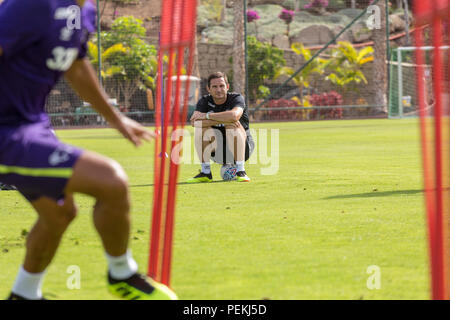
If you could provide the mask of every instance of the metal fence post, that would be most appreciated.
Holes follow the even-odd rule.
[[[248,82],[248,57],[247,36],[247,0],[244,0],[243,12],[244,18],[244,47],[245,55],[244,53],[245,59],[244,57],[245,65],[245,101],[247,106],[249,106]]]
[[[102,67],[101,52],[101,38],[100,34],[101,30],[100,17],[100,11],[99,0],[95,0],[97,1],[97,32],[98,52],[98,79],[101,86],[102,84],[102,80],[101,71]]]

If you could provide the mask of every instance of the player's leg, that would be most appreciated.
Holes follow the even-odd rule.
[[[76,215],[77,209],[73,201],[72,195],[67,195],[63,205],[58,205],[56,201],[46,197],[42,197],[31,203],[38,214],[38,220],[28,234],[26,242],[26,254],[24,262],[24,269],[32,273],[38,273],[43,272],[50,263],[54,256],[63,234]]]
[[[245,129],[239,124],[237,127],[233,125],[234,126],[226,126],[226,136],[227,146],[228,150],[232,150],[237,171],[236,176],[236,180],[239,182],[249,182],[250,180],[246,173],[245,168],[245,162],[248,158],[246,160],[247,139],[247,134]]]
[[[240,124],[238,127],[230,126],[226,126],[226,143],[229,149],[233,151],[233,159],[237,164],[240,162],[245,162],[245,151],[246,141],[247,137],[245,129]]]
[[[245,161],[247,161],[253,153],[255,148],[255,142],[251,133],[249,129],[247,129],[246,132],[246,136],[245,155]]]
[[[15,281],[10,298],[15,299],[19,298],[36,299],[42,298],[40,289],[46,268],[51,261],[59,245],[62,235],[75,216],[76,209],[70,196],[64,201],[63,189],[72,172],[72,166],[81,152],[81,150],[64,145],[59,142],[48,123],[33,123],[35,124],[0,127],[0,179],[3,183],[14,185],[21,194],[31,203],[38,215],[38,219],[27,237],[26,246],[26,255]]]
[[[42,299],[42,295],[41,288],[46,269],[52,260],[56,252],[62,237],[70,222],[75,218],[77,209],[76,208],[71,195],[66,196],[63,206],[56,203],[56,201],[47,197],[41,197],[31,203],[38,214],[37,221],[27,236],[26,245],[26,253],[23,265],[21,266],[13,287],[9,299]]]
[[[93,196],[98,202],[94,211],[94,221],[103,241],[109,264],[109,269],[115,269],[114,274],[119,276],[138,268],[127,249],[129,232],[129,204],[127,178],[121,167],[115,162],[104,157],[62,144],[51,131],[47,124],[35,124],[0,130],[0,168],[0,181],[14,185],[32,204],[38,213],[39,218],[27,241],[27,253],[26,258],[17,278],[19,284],[28,283],[25,287],[30,286],[39,287],[46,267],[53,257],[62,235],[76,212],[70,195],[79,192]],[[165,286],[160,289],[159,284],[151,285],[136,272],[129,278],[144,291],[137,293],[131,289],[129,297],[166,299],[174,296]],[[120,288],[128,286],[121,278],[113,284]]]
[[[138,273],[138,267],[128,247],[130,231],[130,200],[127,175],[118,163],[110,159],[92,152],[86,151],[79,158],[74,168],[72,176],[69,180],[66,188],[66,193],[81,193],[89,195],[96,199],[93,215],[95,227],[101,237],[108,263],[108,288],[111,293],[121,298],[128,299],[176,299],[176,295],[168,288],[151,280]]]
[[[211,157],[212,153],[216,150],[217,143],[216,136],[214,133],[214,129],[210,127],[195,127],[194,137],[195,141],[194,143],[195,147],[198,157],[201,162],[201,170],[199,174],[194,177],[187,180],[188,183],[208,182],[212,182],[212,176],[210,164]]]
[[[81,193],[89,195],[96,199],[93,214],[94,225],[100,236],[106,253],[112,256],[117,256],[125,254],[128,246],[130,223],[130,215],[129,217],[130,203],[127,176],[123,169],[117,162],[93,152],[85,151],[80,157],[74,167],[72,176],[69,180],[65,189],[66,193]]]

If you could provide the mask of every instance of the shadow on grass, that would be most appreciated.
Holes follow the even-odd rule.
[[[408,195],[409,195],[421,193],[424,191],[422,190],[407,190],[385,191],[381,192],[373,190],[375,191],[364,193],[357,194],[339,195],[323,198],[323,200],[338,199],[359,198],[383,197],[391,196]]]
[[[189,182],[178,182],[177,185],[190,185],[203,184],[208,185],[206,184],[221,183],[228,183],[233,181],[217,180],[217,181],[205,182],[187,183]],[[153,184],[145,184],[143,185],[130,185],[130,188],[147,187],[151,187],[155,185]]]

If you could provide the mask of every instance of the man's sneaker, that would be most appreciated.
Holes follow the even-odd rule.
[[[12,292],[11,292],[10,296],[6,299],[9,300],[30,300],[22,296],[16,294]],[[47,300],[43,298],[40,298],[42,299],[38,299],[41,300]]]
[[[186,182],[189,183],[209,182],[213,181],[212,180],[212,173],[207,174],[202,172],[199,173],[199,174],[194,177],[187,180]]]
[[[108,272],[108,289],[111,294],[122,299],[129,300],[179,300],[173,291],[163,284],[159,283],[144,275],[137,273],[125,280],[114,280]]]
[[[0,190],[17,190],[17,188],[16,187],[12,185],[8,185],[0,182]]]
[[[250,182],[250,178],[247,175],[245,171],[240,171],[236,173],[236,180],[239,182]]]

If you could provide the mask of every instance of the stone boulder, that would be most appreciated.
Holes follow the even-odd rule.
[[[405,31],[406,29],[406,22],[402,16],[398,14],[394,14],[389,16],[390,26],[390,31],[393,32]]]
[[[313,25],[305,28],[295,35],[291,37],[291,43],[297,42],[302,43],[306,46],[315,45],[322,45],[327,43],[333,39],[334,37],[333,31],[329,27],[322,25]]]
[[[359,9],[355,9],[347,8],[348,9],[343,9],[338,11],[338,14],[346,16],[351,19],[353,19],[360,15],[361,14],[363,10]]]
[[[352,32],[353,40],[356,43],[360,43],[370,41],[372,38],[373,32],[364,24],[366,23],[358,23],[351,28]]]
[[[272,40],[272,45],[277,47],[281,49],[290,49],[290,45],[289,38],[287,35],[276,35]]]
[[[352,44],[353,40],[353,35],[351,30],[347,30],[335,41],[337,42],[342,41],[351,42]],[[338,26],[334,28],[333,31],[334,36],[337,36],[344,28],[340,26]]]

